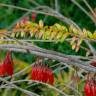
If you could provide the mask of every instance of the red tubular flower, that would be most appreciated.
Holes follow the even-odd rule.
[[[8,75],[12,76],[13,74],[13,69],[14,71],[13,66],[13,60],[12,60],[10,51],[8,51],[5,58],[2,66],[4,67],[4,69]]]
[[[96,96],[96,84],[94,80],[89,80],[88,82],[87,80],[84,88],[85,96]]]
[[[89,81],[86,81],[86,83],[84,87],[85,96],[91,96],[91,90]]]
[[[35,64],[37,65],[32,66],[31,78],[32,80],[36,80],[46,83],[50,83],[52,86],[54,82],[54,75],[52,69],[49,68],[49,67],[39,64]]]
[[[91,90],[92,92],[91,91],[92,96],[96,96],[95,89],[95,80],[92,80],[90,81],[91,85]]]
[[[92,92],[92,96],[96,96],[96,93],[95,90],[96,92],[95,87],[93,84],[91,88]]]

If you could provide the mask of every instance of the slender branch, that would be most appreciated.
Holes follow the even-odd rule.
[[[96,25],[96,21],[95,23],[94,19],[91,14],[84,9],[76,0],[71,0],[74,4],[86,14]]]
[[[88,42],[88,40],[85,41],[86,43],[89,47],[91,51],[92,52],[94,57],[96,57],[96,51],[92,45]]]
[[[28,95],[29,96],[40,96],[35,93],[29,91],[21,88],[15,85],[16,84],[11,84],[11,86],[20,91]],[[10,85],[10,82],[0,77],[0,80],[4,82],[5,82],[5,83]]]
[[[59,11],[59,4],[58,0],[55,0],[55,8],[58,13]]]
[[[39,5],[36,1],[32,0],[30,0],[28,1],[34,4],[34,5],[39,6]]]
[[[83,0],[83,1],[89,9],[91,13],[92,13],[95,18],[96,18],[96,14],[92,8],[88,3],[86,0]]]

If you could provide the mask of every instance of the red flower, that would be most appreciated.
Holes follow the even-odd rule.
[[[49,67],[39,64],[37,64],[32,67],[31,78],[33,80],[37,80],[42,82],[49,83],[52,85],[53,85],[54,81],[54,75],[52,69],[49,68]]]
[[[13,62],[11,56],[10,51],[8,51],[6,56],[4,60],[2,65],[0,65],[0,76],[5,76],[7,74],[11,76],[13,75]]]
[[[96,84],[94,80],[88,80],[90,81],[86,81],[86,83],[84,87],[85,96],[96,96]]]
[[[13,74],[13,60],[12,60],[10,51],[8,51],[4,61],[3,63],[4,69],[5,69],[7,74],[12,76]]]
[[[86,81],[86,83],[84,87],[85,95],[87,96],[91,96],[91,90],[89,81]]]

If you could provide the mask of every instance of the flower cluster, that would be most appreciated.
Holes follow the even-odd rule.
[[[31,78],[32,80],[36,80],[46,83],[50,83],[52,86],[54,82],[54,77],[52,69],[44,65],[38,63],[38,64],[33,65],[32,67]]]
[[[85,96],[96,96],[96,81],[94,80],[87,80],[85,85],[84,88]]]
[[[5,58],[3,62],[0,66],[0,76],[6,76],[6,74],[12,76],[13,74],[13,69],[14,71],[13,66],[13,61],[11,57],[11,53],[12,52],[8,51]]]

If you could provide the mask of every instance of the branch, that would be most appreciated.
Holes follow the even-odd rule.
[[[19,87],[14,84],[11,84],[11,86],[20,91],[24,93],[29,96],[40,96],[38,95],[37,94],[26,90]],[[9,85],[10,85],[10,82],[0,77],[0,80],[4,82]]]
[[[15,51],[24,52],[28,52],[25,50],[29,50],[29,52],[36,55],[41,56],[45,58],[45,57],[48,58],[60,61],[61,62],[62,62],[72,65],[76,66],[80,68],[82,68],[90,72],[96,72],[96,68],[90,65],[89,64],[88,66],[89,62],[84,62],[86,61],[82,62],[82,61],[67,55],[65,55],[61,53],[53,51],[40,48],[35,46],[35,47],[23,45],[8,44],[4,44],[0,45],[1,50],[2,49],[5,49],[10,50],[8,49]]]
[[[93,16],[82,7],[76,0],[71,0],[74,4],[86,14],[96,25],[96,21],[95,23]]]

